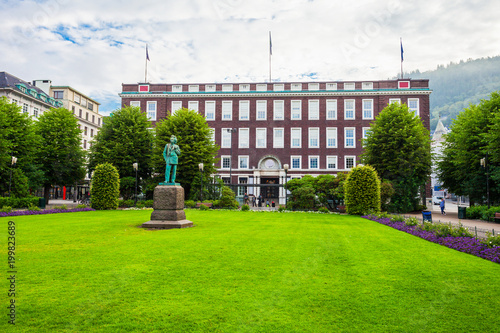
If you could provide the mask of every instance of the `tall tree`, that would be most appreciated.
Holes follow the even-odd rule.
[[[103,126],[95,137],[92,147],[90,148],[89,169],[93,171],[98,164],[106,163],[110,163],[118,169],[120,178],[137,176],[132,164],[138,162],[138,176],[144,179],[150,176],[151,166],[150,167],[153,135],[150,130],[151,122],[147,119],[147,115],[141,112],[138,107],[130,107],[128,106],[113,112],[111,116],[105,120]]]
[[[41,138],[41,142],[37,152],[37,158],[44,173],[44,196],[48,204],[49,199],[49,191],[52,185],[69,185],[83,179],[85,175],[85,153],[81,145],[81,131],[78,127],[78,122],[71,112],[63,108],[46,110],[40,117],[39,120],[35,125],[36,132]]]
[[[29,115],[21,112],[21,108],[4,97],[0,97],[0,194],[7,193],[10,175],[10,170],[12,167],[12,156],[17,158],[16,169],[21,170],[28,178],[30,188],[36,188],[41,185],[40,181],[43,175],[40,171],[35,159],[35,152],[40,145],[39,142],[40,138],[36,134],[34,129],[33,122]]]
[[[183,108],[156,125],[156,132],[153,159],[153,163],[156,173],[163,175],[159,177],[164,179],[165,163],[162,154],[165,146],[170,140],[171,135],[176,135],[181,151],[177,172],[176,182],[181,183],[185,190],[185,196],[189,197],[190,190],[193,182],[200,172],[198,167],[199,163],[204,163],[204,183],[208,184],[210,175],[214,174],[216,170],[214,166],[219,147],[212,140],[212,130],[202,115],[193,110],[189,110]]]
[[[500,200],[499,181],[497,174],[500,164],[499,148],[498,141],[499,137],[495,130],[500,127],[497,123],[500,116],[500,96],[499,92],[493,92],[489,100],[482,100],[478,105],[471,105],[458,115],[446,137],[443,147],[442,159],[438,164],[438,176],[445,188],[458,195],[469,196],[471,202],[485,202],[487,182],[486,168],[481,167],[480,160],[488,155],[488,168],[492,175],[490,182],[490,200]]]
[[[410,211],[416,208],[419,189],[428,182],[431,171],[430,132],[423,126],[421,119],[417,116],[404,104],[392,103],[380,113],[372,124],[364,144],[365,151],[362,155],[362,163],[370,165],[375,168],[380,178],[390,180],[394,186],[395,194],[391,200],[390,209],[395,211],[404,212]]]

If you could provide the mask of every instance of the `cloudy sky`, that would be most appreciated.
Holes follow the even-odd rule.
[[[291,81],[334,80],[369,80],[393,78],[400,73],[400,36],[404,43],[404,71],[435,69],[437,65],[461,60],[500,55],[500,1],[488,0],[390,0],[386,1],[364,0],[347,1],[329,0],[122,0],[0,0],[0,71],[6,71],[27,81],[35,79],[51,79],[54,85],[69,85],[102,103],[100,109],[104,115],[119,107],[121,84],[143,82],[145,78],[146,43],[149,51],[148,81],[169,83],[246,82],[264,82],[269,80],[269,31],[272,31],[272,80]]]

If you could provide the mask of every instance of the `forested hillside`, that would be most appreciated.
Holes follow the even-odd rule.
[[[409,73],[405,73],[405,77],[415,79],[422,78],[429,79],[429,84],[433,92],[430,96],[431,110],[431,132],[435,129],[438,119],[441,118],[445,126],[449,127],[457,114],[472,103],[477,104],[480,100],[488,97],[491,92],[500,90],[500,56],[470,60],[451,63],[445,66],[440,64],[436,70],[423,72],[416,71]]]

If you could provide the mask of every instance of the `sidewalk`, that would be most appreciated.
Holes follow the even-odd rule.
[[[73,200],[54,199],[50,199],[48,204],[46,205],[47,207],[45,208],[49,209],[55,206],[60,206],[65,205],[69,208],[74,208],[79,204],[77,200],[77,202],[73,202]]]

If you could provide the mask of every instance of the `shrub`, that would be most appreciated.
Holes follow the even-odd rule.
[[[187,208],[194,208],[196,204],[195,203],[193,200],[187,200],[184,202],[184,206]]]
[[[235,199],[235,193],[228,187],[223,185],[222,189],[222,193],[221,197],[219,201],[219,207],[224,208],[228,208],[237,209],[239,206],[238,202]]]
[[[12,182],[11,195],[12,197],[21,198],[29,197],[29,191],[28,178],[27,178],[22,170],[18,168],[17,168],[12,171]]]
[[[500,235],[493,236],[492,234],[488,232],[487,235],[487,239],[481,242],[490,248],[496,247],[500,247]]]
[[[27,210],[32,211],[40,211],[41,209],[37,206],[29,206]]]
[[[381,209],[381,210],[386,211],[388,210],[388,206],[393,195],[394,195],[395,191],[392,184],[389,180],[383,180],[380,185]]]
[[[145,208],[145,205],[143,201],[138,201],[136,205],[137,208]]]
[[[284,206],[280,205],[278,209],[278,212],[283,212],[287,210],[288,209]]]
[[[242,204],[241,211],[249,211],[250,209],[249,205],[248,204],[244,204],[243,206]]]
[[[390,220],[392,222],[405,222],[406,219],[401,215],[391,215]]]
[[[487,209],[486,208],[486,206],[480,206],[479,205],[475,206],[467,207],[466,212],[466,218],[469,219],[481,219],[483,210]]]
[[[144,202],[143,200],[145,207],[147,207],[152,208],[153,206],[154,201],[152,200],[145,200]]]
[[[92,180],[91,195],[92,199],[91,203],[91,207],[98,210],[115,209],[118,207],[119,188],[119,175],[116,167],[109,163],[98,164],[95,170]]]
[[[201,211],[205,211],[210,209],[209,207],[203,204],[200,204],[199,208]]]
[[[12,211],[12,207],[8,206],[3,206],[0,210],[0,212],[3,212],[8,213]]]
[[[118,200],[118,207],[122,208],[126,208],[133,207],[134,205],[134,200],[128,199],[130,200]]]
[[[82,208],[87,208],[87,205],[83,204],[78,204],[76,207],[77,209]]]
[[[39,202],[39,198],[37,197],[32,196],[29,196],[21,198],[9,197],[0,197],[0,207],[9,206],[13,208],[26,208],[32,206],[38,206]]]
[[[66,205],[64,204],[60,206],[54,206],[50,209],[64,210],[68,209]]]
[[[309,185],[304,185],[293,190],[291,199],[288,203],[290,207],[294,209],[298,209],[311,210],[315,208],[317,204],[315,191],[313,187]]]
[[[133,198],[135,194],[135,184],[136,180],[135,177],[124,177],[120,179],[120,195],[126,200]]]
[[[416,226],[420,224],[418,223],[420,223],[418,219],[414,217],[410,217],[405,220],[405,224],[409,226]]]
[[[374,168],[370,166],[359,166],[352,169],[348,175],[345,185],[345,198],[346,210],[348,214],[361,215],[371,211],[380,212],[380,181]]]
[[[490,207],[490,209],[487,209],[487,205],[482,213],[481,219],[487,221],[491,221],[493,218],[496,212],[500,212],[500,206],[496,207]]]
[[[318,212],[323,213],[329,213],[329,210],[325,207],[320,207],[318,210]]]

